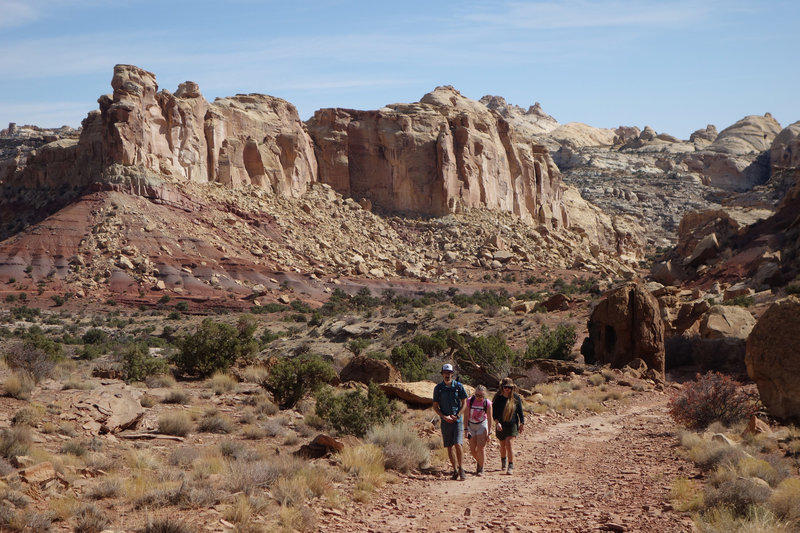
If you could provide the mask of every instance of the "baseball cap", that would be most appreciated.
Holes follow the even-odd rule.
[[[450,364],[444,364],[442,367],[442,372],[452,372],[453,370],[453,366]]]

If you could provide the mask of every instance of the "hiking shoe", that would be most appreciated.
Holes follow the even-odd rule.
[[[479,465],[476,470],[476,476],[482,476],[484,475],[483,466],[481,466]]]
[[[458,475],[458,479],[461,481],[464,481],[465,479],[465,471],[464,473],[463,467],[459,467]]]
[[[501,470],[505,470],[506,468],[506,458],[501,458]]]
[[[513,464],[509,464],[506,473],[508,475],[512,475],[513,473]]]
[[[455,469],[451,477],[452,480],[457,480],[459,477],[459,471]]]

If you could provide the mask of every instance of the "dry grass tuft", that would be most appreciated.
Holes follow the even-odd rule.
[[[36,427],[40,420],[42,415],[41,409],[35,406],[25,406],[18,410],[11,419],[11,425],[22,425],[30,427]]]
[[[268,377],[269,371],[267,367],[260,365],[247,366],[242,370],[241,375],[243,382],[252,383],[260,384]]]
[[[164,413],[158,420],[157,423],[158,431],[165,434],[184,437],[190,433],[193,427],[192,421],[189,415],[182,411],[172,411]]]
[[[795,477],[785,479],[777,486],[768,503],[769,508],[780,518],[789,521],[800,530],[800,478]]]
[[[4,394],[13,398],[21,400],[28,400],[35,385],[34,381],[26,374],[12,373],[3,383]]]
[[[191,395],[186,391],[182,389],[178,388],[172,388],[167,394],[162,401],[162,403],[169,404],[188,405],[191,401]]]
[[[145,382],[148,388],[170,388],[175,387],[177,383],[175,379],[172,375],[168,374],[154,374],[156,375],[151,375],[146,378]]]
[[[267,460],[259,460],[250,462],[234,461],[228,465],[227,485],[232,492],[242,492],[249,495],[259,490],[269,489],[279,478],[288,476],[304,467],[303,461],[292,456],[279,456],[272,456]]]
[[[215,395],[219,395],[235,391],[238,384],[237,380],[232,375],[222,372],[216,372],[212,377],[208,379],[206,383],[209,388],[211,388]]]
[[[87,495],[90,499],[97,500],[111,498],[115,498],[122,493],[123,483],[120,478],[112,477],[111,478],[103,479],[88,490]]]
[[[32,438],[30,430],[27,426],[14,426],[10,428],[3,430],[0,436],[0,456],[9,459],[15,456],[28,455],[32,445]]]
[[[99,533],[107,528],[111,523],[107,515],[93,504],[89,504],[81,507],[77,512],[77,519],[76,524],[73,530],[76,533]]]
[[[405,425],[394,425],[389,422],[370,429],[366,436],[367,442],[380,446],[383,451],[385,468],[406,472],[425,468],[430,462],[430,452],[426,443],[413,431]]]
[[[702,487],[695,481],[682,477],[674,480],[671,488],[670,497],[673,503],[674,508],[680,512],[693,511],[697,511],[703,509],[704,499]]]
[[[198,421],[197,427],[198,431],[203,432],[219,434],[229,434],[236,431],[236,426],[232,420],[226,416],[217,413],[204,416]]]

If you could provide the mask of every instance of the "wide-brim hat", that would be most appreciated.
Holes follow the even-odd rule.
[[[512,379],[510,377],[506,377],[505,379],[504,377],[501,383],[501,386],[507,386],[514,387],[514,383]]]

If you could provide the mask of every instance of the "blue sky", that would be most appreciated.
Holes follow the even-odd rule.
[[[600,127],[646,126],[684,138],[711,122],[720,130],[746,115],[771,112],[783,127],[800,119],[800,68],[796,67],[800,50],[800,2],[793,0],[704,0],[430,1],[405,0],[401,2],[325,0],[284,2],[247,0],[226,1],[0,0],[0,129],[11,122],[44,126],[79,125],[100,95],[108,93],[114,64],[133,64],[155,73],[160,87],[174,92],[180,82],[195,80],[207,99],[251,92],[267,93],[293,102],[304,120],[323,107],[374,109],[393,102],[414,102],[438,85],[453,85],[470,99],[492,93],[525,108],[537,101],[561,123],[576,121]]]

